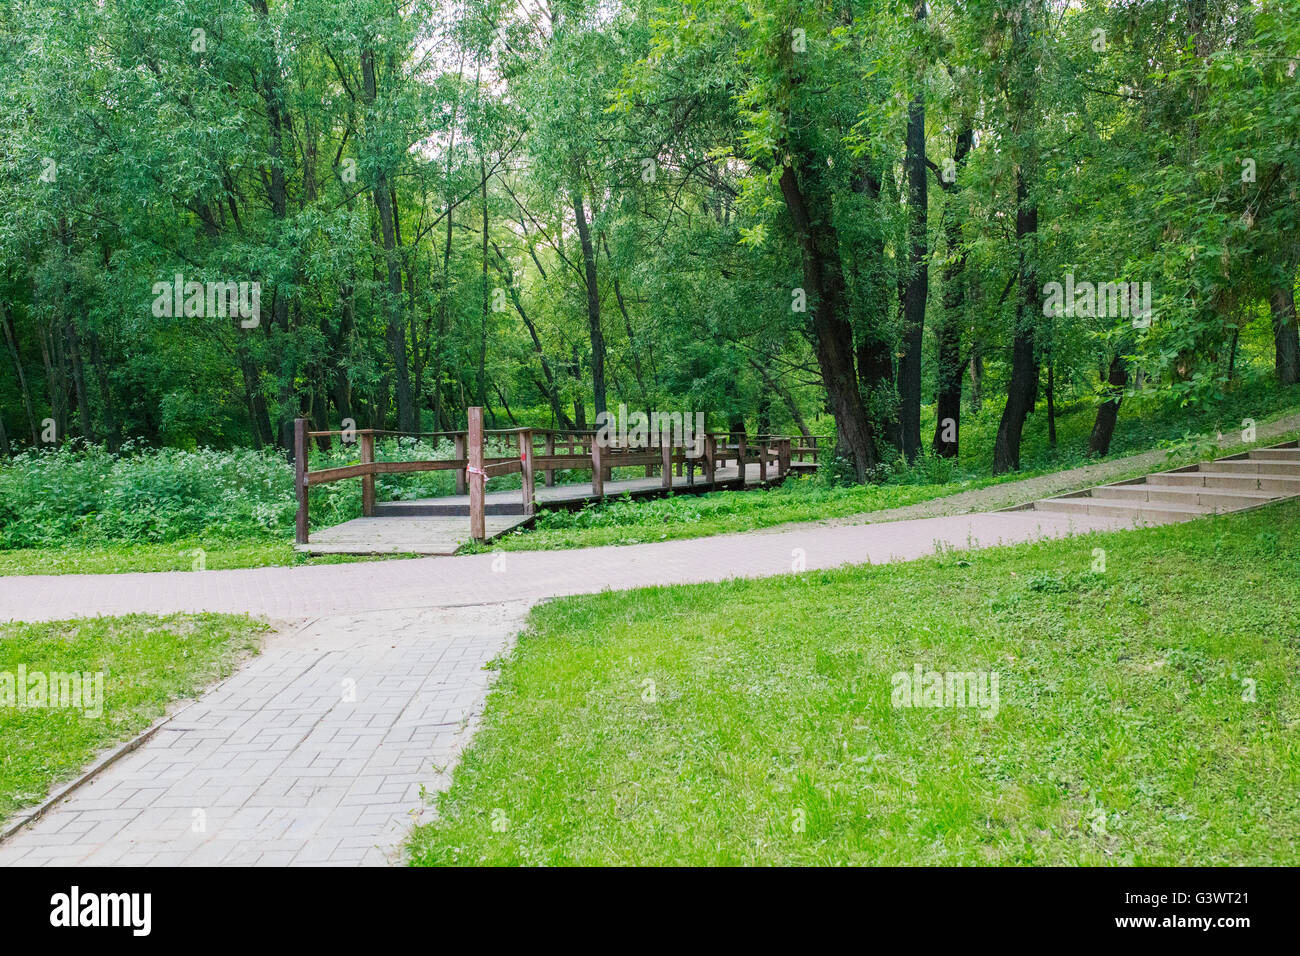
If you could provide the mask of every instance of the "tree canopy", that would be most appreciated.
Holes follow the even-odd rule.
[[[1127,393],[1159,387],[1183,403],[1211,403],[1231,382],[1253,341],[1282,386],[1300,380],[1294,291],[1300,255],[1300,18],[1287,0],[463,0],[8,0],[0,14],[0,453],[79,437],[115,449],[131,437],[160,445],[290,446],[293,418],[418,432],[462,429],[467,406],[484,405],[494,423],[586,428],[607,408],[706,410],[711,427],[762,433],[832,431],[847,474],[868,481],[883,460],[958,453],[962,415],[986,402],[1002,407],[993,469],[1016,469],[1026,416],[1069,395],[1097,402],[1092,451],[1105,453]],[[234,308],[240,282],[260,291],[256,315]],[[159,286],[179,285],[179,309],[155,309]]]

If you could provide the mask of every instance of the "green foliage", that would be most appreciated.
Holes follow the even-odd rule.
[[[295,509],[291,468],[276,454],[239,449],[225,451],[130,448],[115,456],[99,446],[76,448],[69,445],[54,450],[25,452],[0,469],[0,548],[48,546],[74,540],[90,543],[117,541],[162,542],[196,534],[218,533],[229,537],[282,535],[292,528]]]
[[[293,467],[274,451],[154,448],[128,443],[117,455],[100,446],[64,445],[54,449],[24,452],[0,467],[0,550],[64,546],[74,543],[91,547],[123,542],[158,543],[200,537],[218,540],[283,540],[292,535],[297,505],[293,490]],[[312,487],[309,508],[314,526],[330,526],[360,515],[360,489],[355,479]],[[383,475],[376,478],[377,493],[382,501],[446,494],[454,490],[452,472],[427,472],[408,475]],[[435,445],[409,438],[376,441],[377,460],[401,461],[451,458],[453,450],[448,440]],[[335,444],[327,452],[312,448],[312,470],[358,463],[358,447]],[[494,488],[510,486],[505,479],[494,479]]]

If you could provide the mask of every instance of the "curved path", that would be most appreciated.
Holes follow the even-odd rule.
[[[398,862],[403,837],[426,808],[425,794],[443,788],[480,715],[490,675],[485,665],[508,649],[531,604],[547,597],[636,587],[775,575],[852,564],[910,560],[943,548],[961,550],[1120,527],[1113,519],[1052,517],[1033,511],[932,518],[855,526],[795,525],[775,530],[632,546],[282,568],[137,574],[0,577],[0,619],[35,620],[141,612],[247,612],[285,622],[256,658],[180,713],[140,746],[0,843],[0,864],[101,864],[354,865]]]

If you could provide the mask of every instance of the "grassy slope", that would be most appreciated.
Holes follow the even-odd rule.
[[[249,618],[230,615],[177,615],[158,617],[140,615],[34,624],[16,623],[0,624],[0,671],[15,673],[20,663],[30,672],[103,672],[103,716],[97,720],[73,709],[0,707],[0,821],[19,808],[42,801],[53,784],[73,776],[102,749],[138,733],[163,714],[170,701],[192,695],[230,672],[241,654],[254,650],[265,626]]]
[[[559,600],[539,607],[491,695],[482,729],[439,803],[440,820],[417,829],[411,849],[415,863],[1178,864],[1300,864],[1300,694],[1295,684],[1300,628],[1300,505],[1291,504],[1143,532],[1124,532],[883,566],[728,584],[665,588]],[[1001,712],[990,721],[967,709],[892,709],[890,676],[919,662],[927,669],[999,672]],[[1242,700],[1245,678],[1257,681],[1257,703]],[[1092,571],[1097,547],[1106,549],[1106,572]],[[658,699],[646,702],[647,679]]]

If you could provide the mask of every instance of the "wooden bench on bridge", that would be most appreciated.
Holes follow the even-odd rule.
[[[815,471],[825,438],[709,432],[699,436],[698,454],[661,436],[659,447],[621,447],[596,440],[597,432],[526,428],[484,430],[482,408],[470,407],[466,432],[424,433],[408,436],[452,441],[452,458],[405,461],[376,461],[376,436],[407,434],[371,429],[348,431],[311,431],[307,419],[295,420],[296,548],[309,553],[372,554],[393,553],[450,554],[469,541],[486,542],[531,522],[539,508],[579,508],[591,501],[624,496],[636,498],[775,485],[792,473]],[[362,517],[309,535],[309,490],[320,485],[356,478],[361,480]],[[407,501],[377,502],[376,475],[454,470],[456,495]],[[329,442],[355,436],[360,462],[310,471],[307,464],[311,439]],[[520,474],[519,491],[488,492],[487,483],[491,478]],[[590,471],[590,483],[555,485],[556,471]],[[644,478],[613,480],[613,469],[644,468]],[[543,487],[537,488],[536,473],[542,472]]]

